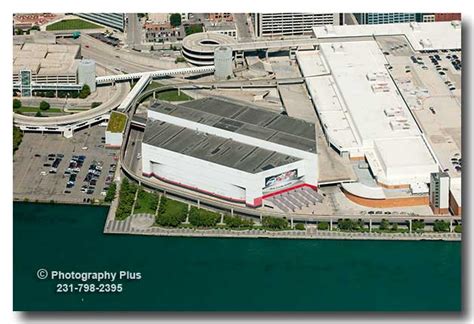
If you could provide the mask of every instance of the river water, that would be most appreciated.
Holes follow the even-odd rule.
[[[104,207],[14,203],[14,310],[59,310],[212,311],[461,311],[461,242],[409,241],[301,240],[162,237],[102,234],[108,208]],[[93,292],[57,292],[57,284],[82,283],[77,281],[37,279],[37,269],[46,269],[51,276],[52,271],[75,272],[139,272],[142,278],[134,280],[121,280],[123,291],[119,293]]]

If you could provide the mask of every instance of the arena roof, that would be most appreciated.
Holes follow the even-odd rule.
[[[158,120],[149,119],[147,121],[143,141],[143,143],[214,163],[246,172],[251,173],[257,173],[277,167],[285,165],[301,160],[301,159],[291,156],[234,141],[230,139],[208,134],[183,127],[178,126]]]
[[[309,152],[316,153],[316,137],[314,124],[301,120],[253,107],[247,104],[243,104],[226,98],[214,97],[210,97],[184,103],[179,105],[173,105],[158,101],[149,108],[158,112],[167,114],[233,132],[253,137],[267,141]]]

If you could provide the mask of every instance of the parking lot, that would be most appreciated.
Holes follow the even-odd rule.
[[[117,151],[104,148],[103,138],[105,129],[98,125],[75,133],[73,138],[67,139],[58,134],[25,133],[19,149],[15,154],[13,163],[14,177],[14,200],[49,201],[73,203],[89,203],[94,200],[103,200],[105,196],[105,190],[113,179],[115,168]]]

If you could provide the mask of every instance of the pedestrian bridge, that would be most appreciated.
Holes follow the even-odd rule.
[[[139,79],[148,73],[152,78],[154,78],[177,75],[184,74],[207,73],[214,72],[215,68],[214,66],[205,66],[203,67],[195,67],[164,70],[145,72],[134,73],[117,75],[101,76],[96,78],[96,83],[97,85],[113,83],[119,81],[126,81]]]

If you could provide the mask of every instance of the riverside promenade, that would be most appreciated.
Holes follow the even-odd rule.
[[[273,231],[255,228],[246,230],[232,230],[221,228],[206,229],[186,228],[166,228],[154,226],[154,215],[148,214],[137,214],[129,217],[125,220],[121,221],[108,218],[105,225],[104,234],[121,234],[144,235],[185,237],[246,238],[266,238],[289,239],[317,239],[362,240],[432,240],[455,241],[461,241],[461,234],[452,232],[439,233],[433,232],[413,233],[387,232],[346,232],[335,230],[329,231],[320,231],[315,227],[309,226],[304,230],[295,230]]]

